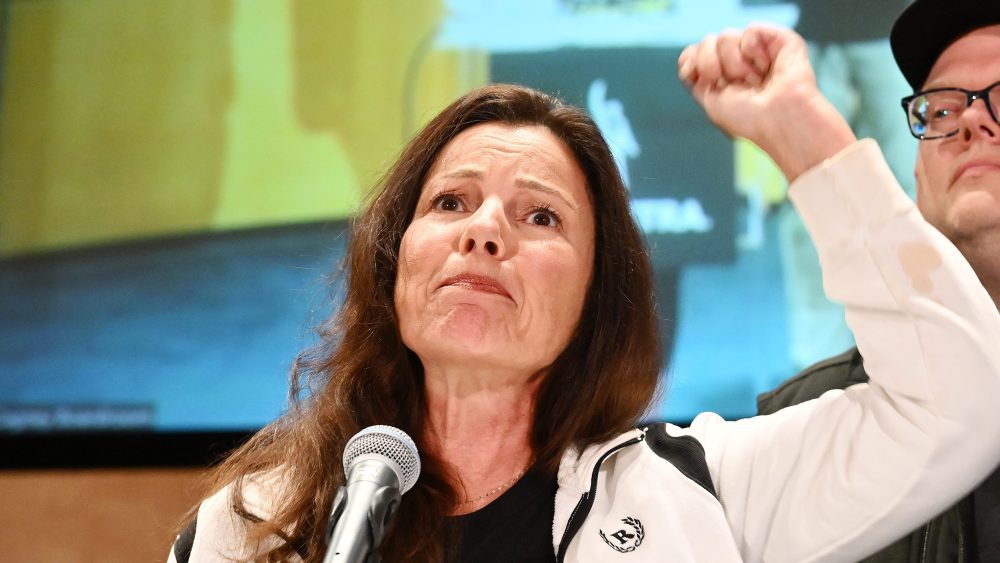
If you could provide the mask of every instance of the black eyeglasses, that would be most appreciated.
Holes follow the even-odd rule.
[[[940,88],[916,93],[900,100],[906,113],[911,134],[918,139],[923,140],[939,139],[955,135],[960,129],[959,119],[964,111],[975,101],[981,99],[995,122],[1000,126],[997,111],[1000,102],[1000,81],[978,91],[972,91],[960,88]]]

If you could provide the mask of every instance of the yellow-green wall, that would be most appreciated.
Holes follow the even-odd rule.
[[[10,5],[0,128],[0,256],[146,236],[336,218],[348,215],[415,128],[460,93],[488,80],[487,58],[481,54],[428,50],[443,11],[439,0],[424,2],[383,0],[14,0]]]

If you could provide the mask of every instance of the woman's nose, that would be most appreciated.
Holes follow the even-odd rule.
[[[510,227],[501,202],[487,200],[470,216],[464,230],[459,244],[460,252],[464,254],[483,252],[495,258],[504,258],[508,251],[508,241],[510,237]]]

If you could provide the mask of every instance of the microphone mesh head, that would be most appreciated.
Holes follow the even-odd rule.
[[[358,457],[368,454],[376,454],[386,457],[396,464],[402,472],[400,476],[401,489],[400,494],[404,494],[414,486],[420,473],[421,468],[419,456],[414,441],[404,432],[394,427],[385,425],[374,425],[364,429],[351,438],[345,448],[343,461],[345,474],[349,473],[351,465]]]

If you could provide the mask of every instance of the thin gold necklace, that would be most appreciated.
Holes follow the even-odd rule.
[[[526,472],[527,467],[522,467],[510,480],[487,492],[473,498],[469,498],[459,502],[460,506],[474,503],[495,495],[507,489],[517,482]]]

